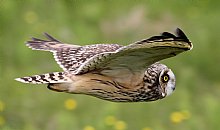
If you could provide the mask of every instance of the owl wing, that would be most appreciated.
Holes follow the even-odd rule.
[[[96,55],[92,57],[88,60],[86,61],[77,69],[76,74],[82,74],[91,71],[98,71],[102,74],[107,75],[112,77],[123,78],[129,78],[129,76],[133,75],[138,75],[143,74],[145,69],[150,65],[160,60],[175,56],[180,53],[188,50],[192,49],[192,44],[186,36],[183,31],[178,28],[177,28],[175,33],[177,34],[175,35],[168,32],[164,32],[160,35],[159,36],[155,36],[136,42],[124,47],[120,48],[117,50],[113,52],[106,52],[99,54]]]
[[[32,40],[28,41],[27,41],[26,45],[30,48],[34,50],[37,50],[48,51],[52,52],[56,61],[59,65],[64,71],[73,71],[73,72],[79,68],[86,60],[94,56],[95,55],[105,52],[111,52],[116,50],[123,46],[121,46],[117,44],[100,44],[83,46],[67,44],[65,44],[61,42],[49,35],[50,34],[45,33],[47,40],[44,40],[36,38],[32,38]]]

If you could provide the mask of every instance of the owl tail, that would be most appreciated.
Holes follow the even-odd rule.
[[[68,78],[64,72],[55,72],[51,73],[43,74],[39,75],[35,75],[27,77],[18,78],[14,79],[20,82],[26,83],[37,84],[45,84],[60,83],[71,82],[71,79],[69,77]]]

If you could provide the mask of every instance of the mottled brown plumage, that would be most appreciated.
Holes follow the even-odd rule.
[[[131,44],[126,46],[115,44],[98,44],[82,46],[65,44],[46,34],[47,40],[43,40],[35,38],[27,42],[27,46],[35,50],[43,50],[52,52],[56,61],[65,72],[55,72],[46,74],[30,76],[30,77],[17,78],[16,80],[26,83],[39,84],[48,84],[48,88],[55,91],[77,94],[84,94],[94,96],[105,100],[117,102],[135,102],[152,101],[164,98],[165,97],[173,92],[175,88],[175,77],[172,71],[165,65],[158,62],[160,60],[175,56],[182,52],[192,49],[192,44],[183,32],[183,31],[177,28],[176,31],[176,35],[172,34],[168,32],[164,32],[160,35],[151,37]]]

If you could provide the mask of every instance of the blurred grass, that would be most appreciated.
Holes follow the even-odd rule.
[[[165,1],[155,0],[114,1],[108,0],[104,1],[66,0],[61,1],[49,0],[42,1],[38,0],[20,0],[16,1],[4,0],[0,0],[0,90],[0,129],[5,130],[36,130],[40,129],[51,130],[123,130],[183,130],[187,129],[194,130],[220,129],[220,105],[219,101],[220,97],[220,83],[219,79],[220,53],[219,25],[220,21],[219,14],[219,6],[220,2],[216,0],[189,0],[181,1],[169,0]],[[146,103],[113,103],[82,95],[73,95],[62,93],[58,93],[47,90],[44,85],[29,85],[19,83],[13,80],[14,78],[28,75],[37,74],[61,70],[52,58],[52,54],[47,52],[33,51],[27,48],[23,43],[33,36],[43,38],[42,33],[47,32],[57,38],[64,42],[75,44],[112,43],[116,43],[127,44],[159,33],[163,31],[171,31],[178,27],[182,28],[193,43],[194,47],[192,51],[164,61],[175,73],[177,80],[177,88],[174,94],[167,98],[156,102]]]

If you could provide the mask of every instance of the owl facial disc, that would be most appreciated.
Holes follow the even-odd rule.
[[[171,95],[172,93],[175,89],[175,76],[171,69],[167,69],[167,68],[163,70],[160,74],[159,78],[160,86],[162,91],[162,95],[163,97]]]

